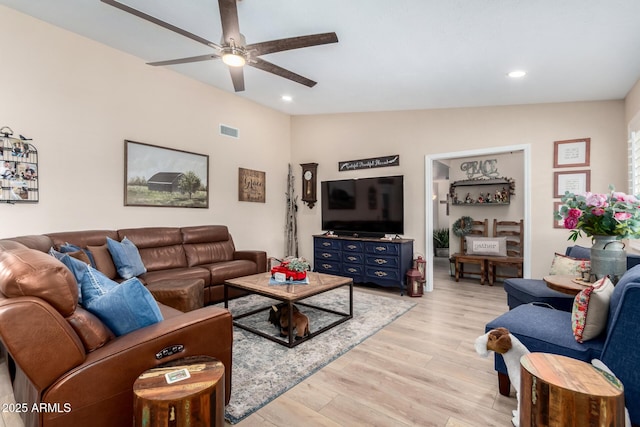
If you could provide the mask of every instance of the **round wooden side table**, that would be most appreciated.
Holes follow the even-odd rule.
[[[591,283],[582,281],[578,279],[578,276],[574,275],[550,275],[548,276],[544,276],[543,279],[549,288],[569,295],[576,295],[583,290],[593,284]]]
[[[225,397],[224,384],[224,365],[216,359],[208,356],[195,356],[176,360],[146,371],[138,377],[133,386],[134,396],[134,426],[139,427],[170,427],[207,427],[211,426],[222,427],[224,423],[224,401]]]
[[[546,353],[531,353],[521,357],[520,416],[520,427],[540,426],[555,427],[578,426],[602,426],[625,427],[625,405],[623,387],[617,378],[587,363],[564,356]]]

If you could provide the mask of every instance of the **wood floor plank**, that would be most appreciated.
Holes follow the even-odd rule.
[[[258,411],[236,425],[240,427],[257,426],[410,426],[466,427],[473,426],[510,426],[511,412],[517,407],[514,392],[509,398],[498,394],[497,377],[493,367],[493,357],[483,358],[476,353],[473,344],[476,338],[484,333],[484,325],[507,310],[506,295],[500,282],[490,286],[481,286],[477,279],[462,279],[456,283],[449,275],[448,263],[445,258],[442,268],[434,270],[434,290],[419,298],[411,298],[417,306],[356,347]],[[358,286],[359,291],[405,300],[410,297],[400,295],[394,290]]]

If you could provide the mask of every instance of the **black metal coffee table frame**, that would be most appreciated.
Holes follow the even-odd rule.
[[[233,315],[233,325],[290,348],[294,347],[348,320],[353,318],[353,282],[351,282],[335,287],[326,289],[314,294],[296,298],[283,298],[268,292],[262,292],[258,290],[251,289],[251,290],[225,282],[224,287],[224,305],[227,309],[229,300],[228,296],[230,288],[239,289],[249,293],[264,296],[288,304],[288,341],[276,337],[249,326],[241,324],[238,320],[271,309],[271,304],[265,307],[261,307],[238,315]],[[312,308],[340,316],[339,319],[308,335],[297,339],[293,334],[293,303],[306,307]],[[343,287],[349,286],[349,312],[346,313],[302,302],[301,301],[310,297]]]

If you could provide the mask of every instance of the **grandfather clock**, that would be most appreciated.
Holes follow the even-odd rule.
[[[302,168],[302,195],[301,200],[306,203],[311,210],[313,208],[317,199],[317,177],[316,175],[318,163],[306,163],[300,165]]]

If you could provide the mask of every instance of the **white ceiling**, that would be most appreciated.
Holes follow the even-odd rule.
[[[319,82],[315,87],[309,88],[251,67],[245,67],[245,90],[239,96],[290,114],[311,114],[506,105],[556,102],[623,99],[640,76],[640,0],[243,0],[238,2],[239,25],[248,43],[333,31],[338,35],[339,43],[265,55],[263,59]],[[145,62],[173,59],[216,52],[210,48],[96,0],[0,0],[2,4],[136,56]],[[216,43],[220,41],[221,29],[217,0],[121,0],[126,4]],[[173,70],[229,92],[234,91],[226,66],[219,60],[171,66]],[[525,69],[529,74],[521,80],[508,79],[506,73],[515,69]],[[285,94],[294,97],[288,104],[280,99]]]

